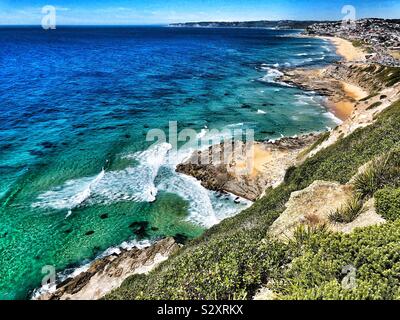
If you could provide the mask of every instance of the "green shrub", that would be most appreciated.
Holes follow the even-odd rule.
[[[376,96],[377,94],[378,93],[373,93],[359,100],[362,101],[366,101]]]
[[[304,150],[299,154],[297,158],[300,159],[309,153],[325,141],[330,137],[330,133],[331,132],[327,131],[323,133],[322,133],[316,141],[309,147]]]
[[[260,285],[267,280],[273,270],[279,269],[285,261],[286,246],[277,242],[261,240],[264,233],[260,234],[256,237],[245,232],[241,232],[229,237],[214,240],[188,249],[183,249],[180,254],[153,271],[146,277],[136,275],[127,279],[120,288],[110,293],[105,299],[244,299],[252,297]]]
[[[386,188],[378,191],[375,195],[375,202],[378,215],[379,214],[388,220],[393,221],[400,218],[400,189]]]
[[[373,160],[363,172],[355,177],[353,184],[356,191],[362,199],[368,197],[372,197],[376,191],[385,187],[386,186],[390,186],[394,187],[400,185],[400,149],[396,147],[386,154],[378,158]]]
[[[295,258],[271,281],[269,286],[280,299],[376,299],[400,299],[400,220],[392,223],[359,229],[350,234],[332,233],[317,230],[308,237],[304,237],[292,244],[287,254]],[[350,266],[355,268],[354,287],[348,287],[341,285],[346,279],[345,269]]]
[[[400,81],[400,68],[398,67],[385,67],[378,70],[377,75],[379,79],[383,81],[386,85],[388,87],[392,86],[396,84]]]
[[[382,106],[382,102],[381,101],[377,101],[379,102],[376,102],[370,105],[366,110],[371,110],[376,108],[380,106],[381,104]]]
[[[352,43],[354,47],[363,47],[365,43],[364,41],[360,40],[353,40]]]

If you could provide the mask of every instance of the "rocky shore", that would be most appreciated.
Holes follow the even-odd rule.
[[[313,91],[323,96],[327,97],[327,105],[334,115],[343,121],[349,118],[357,101],[362,99],[368,96],[371,86],[366,82],[359,83],[356,79],[351,78],[353,64],[349,63],[338,63],[322,69],[302,69],[284,70],[280,80],[281,81],[296,86],[307,91]]]
[[[135,247],[130,250],[120,249],[120,253],[115,253],[100,259],[94,261],[87,270],[74,277],[68,278],[61,283],[57,285],[55,292],[45,293],[34,299],[41,300],[88,300],[99,299],[121,285],[123,281],[131,275],[147,273],[163,261],[167,259],[169,255],[175,252],[180,247],[173,238],[165,238],[148,247],[143,249],[139,249]]]
[[[224,153],[225,149],[224,143],[193,154],[191,158],[177,166],[177,171],[194,177],[200,181],[204,187],[214,191],[228,192],[253,201],[259,198],[263,193],[265,189],[279,185],[283,180],[287,169],[296,164],[298,156],[303,150],[315,142],[318,138],[320,134],[314,133],[297,137],[286,137],[276,141],[256,142],[250,147],[239,141],[235,142],[235,146],[247,151],[247,158],[243,159],[243,154],[238,154],[233,151],[225,154],[226,158],[217,156]],[[208,164],[201,164],[196,160],[208,158],[209,158]],[[242,169],[250,164],[250,171]]]
[[[306,91],[315,92],[327,98],[327,107],[342,122],[312,148],[310,148],[322,134],[311,134],[298,137],[283,138],[274,142],[255,142],[252,148],[239,144],[239,148],[251,150],[247,157],[237,156],[234,152],[228,153],[227,159],[222,157],[218,158],[218,154],[224,154],[224,144],[211,147],[207,150],[194,153],[190,159],[177,166],[177,171],[194,177],[200,181],[204,187],[213,190],[231,193],[253,201],[259,198],[267,188],[277,186],[283,181],[287,169],[351,133],[358,128],[372,124],[376,114],[382,111],[399,98],[399,85],[392,87],[387,84],[393,75],[387,67],[363,61],[352,61],[345,57],[345,60],[320,69],[289,69],[283,70],[279,81],[298,87]],[[206,164],[195,162],[200,158],[209,157],[210,161]],[[243,171],[250,161],[253,169],[249,172]]]
[[[223,193],[228,192],[253,201],[261,198],[267,188],[275,187],[282,183],[289,168],[298,165],[307,158],[347,136],[359,128],[367,126],[374,122],[378,114],[400,99],[400,84],[389,85],[392,74],[390,70],[379,65],[356,62],[340,62],[322,69],[304,69],[284,70],[280,80],[308,91],[313,91],[326,97],[331,109],[343,122],[331,131],[324,134],[312,133],[297,137],[285,137],[275,141],[256,142],[250,145],[242,142],[235,142],[235,149],[227,151],[227,146],[223,143],[212,146],[205,150],[195,152],[189,159],[177,166],[176,171],[195,177],[205,188]],[[147,273],[177,250],[180,246],[171,238],[166,238],[149,247],[142,249],[121,250],[120,252],[94,261],[87,270],[72,278],[67,279],[58,285],[55,292],[42,294],[37,300],[99,299],[121,285],[126,278],[135,274]],[[384,223],[384,219],[377,214],[372,200],[365,204],[365,211],[354,221],[347,224],[332,224],[329,220],[330,213],[351,199],[352,191],[351,186],[328,181],[316,181],[307,188],[293,193],[285,206],[285,210],[270,228],[271,235],[279,239],[290,239],[293,235],[293,230],[300,225],[325,225],[332,231],[348,233],[359,227]],[[266,290],[260,298],[265,299],[272,295]],[[208,159],[204,165],[199,159]]]

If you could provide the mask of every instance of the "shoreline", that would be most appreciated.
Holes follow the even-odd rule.
[[[231,150],[225,155],[225,142],[211,146],[207,149],[193,153],[191,157],[184,162],[178,165],[176,171],[191,176],[199,180],[206,189],[233,194],[251,201],[255,201],[261,197],[266,189],[277,187],[284,179],[287,169],[296,164],[301,153],[319,139],[321,133],[317,132],[310,132],[312,133],[289,137],[283,137],[276,140],[261,141],[257,141],[249,145],[240,141],[236,141],[234,150]],[[197,159],[206,159],[210,159],[207,164],[200,164]],[[245,155],[241,152],[235,152],[235,150],[245,150]]]
[[[253,194],[252,199],[255,200],[263,195],[264,190],[269,187],[274,187],[280,184],[283,180],[287,170],[290,166],[295,165],[305,157],[319,148],[310,151],[309,147],[315,143],[320,136],[319,134],[310,134],[292,137],[284,137],[272,142],[256,142],[254,153],[254,166],[252,172],[248,176],[248,180],[245,179],[240,181],[247,183],[247,187],[254,187],[250,190]],[[321,88],[326,95],[331,104],[328,108],[337,117],[344,121],[349,120],[353,112],[358,101],[366,97],[369,93],[362,88],[348,81],[333,79],[327,69],[333,65],[325,69],[317,69],[305,70],[308,72],[314,72],[314,75],[307,73],[303,73],[303,81],[291,82],[293,79],[287,81],[307,90],[320,90],[308,86],[311,79],[315,79],[321,82]],[[82,279],[86,281],[85,284],[93,289],[87,290],[79,289],[75,297],[79,297],[82,294],[94,293],[93,298],[100,297],[95,295],[93,290],[98,288],[99,279],[104,282],[104,278],[103,272],[110,264],[117,268],[116,264],[123,262],[122,258],[115,257],[115,255],[99,261],[99,263],[93,262],[92,266],[96,268],[95,272],[91,271],[86,271],[72,278],[57,289],[57,294],[53,298],[65,297],[67,299],[74,299],[70,295],[69,291],[73,291],[80,286],[79,284]],[[247,192],[245,183],[243,188],[233,189],[238,186],[231,183],[229,191],[222,188],[219,191],[229,192],[242,197],[249,199],[243,192]],[[196,173],[189,170],[184,170],[178,171],[177,167],[177,171],[194,177],[203,182]],[[234,169],[242,169],[242,164],[238,161],[234,161]],[[199,172],[209,172],[210,167],[202,167]],[[130,253],[122,253],[121,256],[125,256],[126,259],[131,259]],[[210,173],[216,173],[221,172],[221,166],[215,166],[216,171]],[[113,287],[118,286],[120,278],[117,279]],[[335,84],[329,91],[328,89],[333,80]],[[304,72],[304,70],[296,69],[291,72]],[[215,190],[206,183],[205,188]],[[263,180],[261,176],[267,176],[269,180]],[[214,180],[215,176],[204,178]],[[344,97],[348,97],[343,101],[340,99]],[[139,267],[129,272],[133,273]],[[51,297],[42,297],[45,299],[51,299]],[[272,175],[270,170],[275,170]],[[152,261],[157,260],[153,256]],[[149,264],[155,266],[155,262]],[[74,288],[74,282],[78,286]],[[309,151],[304,155],[302,152]],[[320,79],[324,78],[325,82]]]
[[[39,287],[35,289],[31,296],[31,300],[87,300],[100,299],[113,290],[119,287],[125,279],[136,274],[146,274],[168,258],[172,254],[180,248],[181,244],[171,237],[167,237],[157,241],[140,244],[129,245],[125,242],[118,246],[109,248],[95,259],[88,263],[77,267],[71,274],[61,278],[56,283],[55,291],[47,287]],[[63,274],[60,271],[58,275]]]
[[[310,36],[312,37],[324,40],[329,41],[336,47],[336,53],[340,56],[347,62],[365,62],[366,60],[365,55],[366,57],[366,53],[360,48],[355,47],[350,41],[342,38],[337,37],[321,36]]]
[[[356,103],[369,95],[369,92],[368,92],[359,86],[342,80],[340,81],[344,95],[348,98],[340,101],[328,101],[327,104],[328,108],[331,109],[332,113],[342,121],[344,121],[348,119],[354,111]],[[318,36],[314,36],[316,38],[328,41],[335,46],[337,55],[341,56],[344,62],[348,63],[355,62],[365,62],[366,53],[361,49],[356,47],[348,40],[338,37]],[[324,69],[319,69],[320,73],[320,76],[322,76]]]
[[[343,90],[347,97],[355,100],[353,101],[346,100],[335,102],[333,103],[332,110],[335,115],[341,120],[344,121],[348,119],[352,114],[355,108],[357,102],[367,97],[369,93],[360,87],[350,83],[343,81],[341,81],[342,86]]]
[[[240,158],[233,153],[229,155],[228,163],[218,162],[205,165],[197,164],[192,158],[177,166],[177,171],[194,177],[200,181],[205,188],[212,190],[231,193],[244,198],[254,201],[261,197],[264,193],[265,189],[279,185],[284,179],[287,169],[301,161],[305,151],[318,140],[320,134],[312,133],[293,137],[284,137],[275,141],[259,142],[254,143],[251,157],[253,166],[251,171],[244,174],[241,171],[249,160],[248,156]],[[287,71],[282,71],[283,75],[280,80],[285,83],[296,86],[306,91],[315,91],[327,98],[326,105],[327,111],[338,119],[339,125],[350,119],[359,101],[367,97],[369,93],[366,89],[350,81],[344,77],[339,80],[332,75],[340,65],[364,57],[362,51],[354,47],[350,41],[334,37],[316,37],[332,43],[336,48],[337,53],[345,60],[324,68],[316,69],[294,69]],[[203,156],[212,156],[223,151],[224,145],[220,144],[203,151],[197,151]],[[199,156],[194,153],[192,157]]]

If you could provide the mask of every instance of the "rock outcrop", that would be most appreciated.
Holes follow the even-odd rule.
[[[271,187],[275,187],[283,181],[286,171],[289,167],[295,165],[299,154],[318,139],[318,134],[303,135],[305,136],[283,138],[273,142],[257,142],[251,147],[239,141],[235,143],[235,148],[226,153],[224,144],[213,146],[204,151],[199,151],[192,155],[192,157],[183,163],[178,165],[176,170],[181,173],[193,176],[200,181],[204,187],[212,190],[228,192],[253,201],[260,197],[266,188]],[[245,154],[242,152],[234,152],[238,150],[246,150]],[[202,164],[206,158],[206,164]]]
[[[92,263],[87,271],[81,273],[73,278],[69,278],[58,285],[55,292],[43,294],[36,299],[41,300],[88,300],[99,299],[112,290],[120,286],[125,279],[131,275],[147,273],[160,263],[168,258],[168,256],[177,250],[179,246],[173,238],[166,238],[149,247],[142,249],[134,248],[130,250],[122,250],[120,254],[115,254],[96,260]]]
[[[269,235],[280,240],[285,241],[292,239],[294,234],[295,229],[301,225],[315,227],[324,225],[330,231],[337,232],[350,233],[356,228],[369,226],[383,223],[386,221],[376,213],[374,206],[374,200],[371,199],[365,203],[361,214],[353,221],[349,223],[334,223],[329,220],[330,214],[344,205],[353,195],[352,185],[342,185],[335,182],[315,181],[308,187],[299,191],[293,192],[289,200],[286,204],[286,210],[274,221],[269,230]]]

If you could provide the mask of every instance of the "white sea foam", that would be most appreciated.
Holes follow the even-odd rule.
[[[277,69],[266,66],[262,66],[261,69],[265,71],[267,71],[267,73],[265,77],[269,77],[275,79],[275,78],[283,75],[283,73]]]
[[[298,95],[300,94],[294,96],[297,98],[297,104],[301,105],[318,104],[320,103],[317,101],[318,97],[313,95]]]
[[[262,110],[258,109],[257,112],[259,114],[266,114],[266,112]]]
[[[283,82],[277,81],[278,78],[284,75],[282,72],[277,69],[266,66],[263,66],[260,68],[268,73],[258,80],[260,81],[270,83],[278,84],[282,86],[292,87],[292,86],[288,84]]]
[[[179,195],[183,199],[189,202],[189,215],[187,220],[194,223],[208,228],[218,223],[224,219],[235,214],[241,210],[246,208],[251,205],[251,201],[240,198],[230,194],[226,194],[222,197],[218,197],[216,192],[210,191],[204,188],[199,181],[192,177],[183,174],[175,173],[162,181],[158,186],[159,189]],[[234,201],[237,197],[240,203],[235,203]]]
[[[70,211],[84,204],[107,203],[122,201],[153,202],[159,189],[176,194],[190,203],[188,220],[194,223],[205,227],[209,227],[220,222],[223,217],[232,215],[238,212],[251,202],[242,201],[240,205],[228,200],[220,200],[215,197],[215,193],[206,189],[195,178],[174,172],[176,165],[182,162],[190,156],[194,149],[190,148],[182,149],[175,153],[170,152],[171,144],[164,143],[155,145],[144,151],[126,155],[122,157],[138,161],[138,166],[128,167],[123,170],[102,172],[94,177],[87,177],[68,181],[63,185],[40,195],[33,206],[38,207],[45,207],[62,210],[66,209]],[[162,165],[169,169],[170,174],[163,178],[160,183],[156,186],[154,181]],[[224,201],[223,212],[216,213],[215,208],[222,208],[221,201]],[[204,137],[209,133],[204,130],[200,135]],[[243,123],[231,125],[232,127],[243,126]],[[119,250],[113,247],[108,250]]]
[[[322,46],[322,48],[326,50],[327,52],[331,52],[332,51],[330,47],[326,46]]]
[[[163,180],[158,186],[162,190],[176,194],[189,202],[189,215],[188,220],[205,227],[210,227],[218,223],[219,221],[215,215],[209,195],[208,191],[203,187],[199,181],[192,177],[177,173]]]
[[[325,114],[324,112],[324,116],[328,118],[333,120],[337,125],[339,125],[343,123],[344,122],[337,117],[331,112],[326,112]]]
[[[98,175],[94,177],[86,177],[68,181],[63,185],[40,195],[37,200],[32,206],[37,207],[47,207],[55,209],[68,209],[68,216],[73,209],[81,206],[84,202],[97,203],[108,203],[123,200],[127,201],[150,202],[155,201],[157,192],[154,182],[159,169],[164,162],[171,145],[167,143],[162,143],[151,147],[143,152],[139,152],[123,157],[138,161],[139,165],[132,167],[128,167],[124,170],[104,172],[104,170]]]

